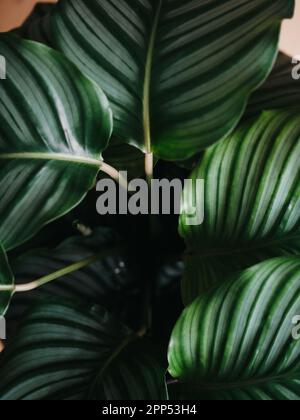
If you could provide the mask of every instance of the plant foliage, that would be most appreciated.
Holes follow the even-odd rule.
[[[257,262],[281,255],[300,254],[300,210],[299,156],[300,148],[299,112],[291,110],[266,112],[250,123],[244,124],[224,141],[206,151],[200,164],[191,177],[198,179],[205,179],[206,184],[205,197],[205,222],[200,226],[188,226],[186,216],[181,217],[181,232],[187,242],[187,270],[183,285],[184,300],[188,303],[192,301],[202,292],[208,289],[234,271],[249,267]],[[194,197],[197,193],[193,187],[186,195],[185,207],[203,197]],[[193,201],[189,198],[193,194]]]
[[[186,159],[222,138],[235,126],[240,118],[249,95],[266,77],[275,58],[281,19],[292,16],[294,2],[289,0],[248,1],[240,0],[220,2],[212,1],[205,3],[189,0],[184,2],[160,0],[129,1],[109,0],[71,1],[61,0],[49,18],[48,16],[32,29],[32,36],[39,37],[46,33],[49,44],[61,51],[103,88],[110,101],[115,117],[115,134],[120,141],[132,144],[148,152],[152,151],[161,158],[173,160]]]
[[[60,0],[56,5],[38,9],[17,33],[0,34],[0,56],[6,60],[6,77],[0,80],[0,317],[6,315],[8,339],[0,356],[0,400],[300,400],[300,342],[298,338],[300,313],[300,162],[299,96],[300,80],[289,57],[277,53],[281,21],[293,16],[294,0],[89,0]],[[119,170],[127,170],[129,178],[145,176],[150,184],[152,179],[205,179],[204,223],[198,226],[191,226],[186,214],[192,205],[203,205],[202,198],[190,183],[185,187],[178,227],[178,216],[98,216],[95,209],[97,180],[105,173],[117,180]],[[78,235],[70,235],[76,226]]]
[[[180,388],[181,398],[239,400],[265,400],[300,399],[299,381],[300,365],[300,353],[299,342],[292,338],[292,321],[294,314],[300,309],[300,258],[279,258],[266,261],[232,277],[228,282],[196,299],[185,311],[177,323],[171,339],[169,352],[170,370],[172,376],[181,380]]]

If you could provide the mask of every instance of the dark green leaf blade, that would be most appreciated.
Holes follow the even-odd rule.
[[[269,260],[247,270],[221,286],[197,299],[186,309],[174,330],[169,351],[170,373],[182,383],[179,387],[182,399],[243,400],[300,400],[300,341],[293,337],[294,317],[300,315],[300,259],[296,257]]]
[[[280,52],[275,66],[267,80],[251,97],[246,111],[245,118],[250,118],[262,112],[262,111],[280,109],[286,108],[299,107],[300,99],[300,86],[299,69],[299,65],[294,64],[292,58]]]
[[[112,116],[107,99],[99,87],[87,78],[71,63],[60,54],[40,44],[22,40],[10,35],[0,35],[0,54],[5,57],[7,65],[7,79],[0,82],[0,239],[6,250],[14,248],[33,236],[42,226],[63,215],[76,206],[93,186],[101,164],[101,153],[106,147],[112,131]]]
[[[183,282],[183,294],[185,303],[191,302],[200,294],[235,271],[249,267],[256,263],[272,257],[287,255],[300,255],[300,163],[299,159],[300,147],[299,110],[266,112],[255,121],[243,125],[220,144],[207,150],[200,164],[193,174],[192,178],[205,180],[205,220],[201,226],[189,226],[186,215],[181,216],[180,230],[187,243],[186,272]],[[191,207],[191,197],[195,197],[195,189],[187,189],[185,208]],[[202,198],[197,193],[198,206],[202,205]]]
[[[187,159],[220,139],[231,131],[241,117],[250,93],[261,84],[271,70],[276,55],[281,19],[292,16],[294,5],[293,0],[254,0],[250,2],[242,0],[210,1],[205,3],[193,0],[184,1],[148,0],[104,0],[76,1],[61,0],[55,8],[50,18],[46,17],[43,25],[35,24],[31,36],[41,38],[48,38],[51,45],[63,52],[104,89],[112,105],[115,117],[115,134],[121,140],[134,145],[147,152],[153,151],[159,157],[171,160]]]
[[[11,270],[8,262],[7,257],[1,245],[0,248],[0,286],[9,286],[13,287],[14,283],[14,277]],[[13,291],[0,291],[0,316],[4,316],[6,312],[13,294]]]
[[[79,270],[62,277],[29,293],[19,293],[14,296],[11,307],[7,315],[8,324],[12,330],[30,306],[53,297],[57,297],[82,303],[91,304],[96,303],[104,306],[120,318],[122,318],[130,301],[130,297],[135,287],[135,281],[128,268],[127,259],[121,246],[120,239],[116,234],[109,229],[103,228],[98,228],[88,237],[76,236],[65,241],[54,249],[37,249],[10,261],[15,277],[16,284],[23,284],[39,279],[73,264],[99,254],[99,260]]]
[[[144,400],[160,400],[167,399],[165,380],[165,371],[148,342],[141,339],[134,335],[103,309],[96,307],[88,309],[81,306],[51,302],[37,307],[29,314],[11,345],[7,347],[1,360],[0,373],[1,377],[0,392],[1,400]]]

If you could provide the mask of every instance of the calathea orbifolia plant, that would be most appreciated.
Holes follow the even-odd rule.
[[[291,78],[290,60],[281,56],[267,82],[259,89],[272,70],[277,56],[281,20],[293,16],[293,0],[226,0],[222,1],[180,0],[61,0],[46,16],[31,20],[18,35],[8,34],[0,36],[0,53],[7,61],[7,77],[0,84],[0,301],[1,315],[7,314],[10,339],[0,359],[0,398],[13,400],[26,399],[132,399],[300,399],[300,343],[292,332],[296,315],[300,315],[300,194],[299,171],[300,137],[298,101],[300,85]],[[181,214],[179,231],[186,244],[183,276],[180,258],[181,242],[174,238],[171,217],[109,218],[109,228],[103,226],[103,219],[95,217],[89,205],[98,175],[104,172],[116,178],[118,168],[140,172],[141,155],[145,161],[145,175],[150,183],[154,175],[154,162],[158,161],[156,175],[162,177],[170,173],[183,174],[179,167],[195,166],[191,178],[205,180],[205,222],[199,226],[190,226],[185,213]],[[65,239],[65,227],[79,215],[93,228],[80,228],[84,235]],[[184,210],[200,199],[192,188],[186,188],[183,201]],[[40,236],[38,232],[51,223],[50,230],[64,228],[47,244],[47,230]],[[183,313],[178,300],[178,285],[180,276],[182,280],[182,302],[187,306]],[[32,237],[46,245],[43,249],[34,249]],[[167,345],[169,366],[166,370]],[[63,223],[54,222],[64,216]]]

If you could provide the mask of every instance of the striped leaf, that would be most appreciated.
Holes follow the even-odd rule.
[[[265,259],[284,255],[299,254],[300,250],[300,131],[298,111],[276,111],[265,113],[253,122],[243,125],[227,139],[207,150],[199,166],[191,176],[195,179],[204,179],[206,184],[205,195],[205,220],[201,226],[189,226],[186,216],[181,217],[180,230],[187,243],[186,272],[183,282],[183,292],[185,304],[191,302],[204,291],[223,279],[229,274],[242,268],[247,268]],[[186,201],[184,205],[188,208],[197,191],[191,188],[186,191]],[[198,206],[202,205],[202,197],[197,193]]]
[[[63,52],[104,89],[112,105],[115,118],[115,134],[121,140],[134,145],[147,152],[153,151],[159,157],[172,160],[186,159],[215,142],[231,131],[242,115],[249,95],[264,80],[271,69],[276,55],[281,19],[293,16],[294,0],[228,0],[222,1],[174,0],[60,0],[51,16],[33,25],[31,36],[50,42],[52,46]]]
[[[106,97],[97,85],[88,79],[71,63],[60,54],[40,44],[20,40],[14,36],[0,35],[0,55],[5,57],[7,65],[7,79],[0,81],[0,241],[7,250],[14,248],[33,236],[42,226],[65,214],[78,204],[93,186],[101,164],[101,153],[107,145],[112,129],[112,116]]]
[[[294,63],[292,58],[280,52],[275,66],[271,74],[265,83],[251,96],[246,113],[247,118],[254,116],[262,111],[295,107],[299,107],[300,101],[300,65]]]
[[[36,307],[24,321],[21,328],[11,344],[5,351],[1,359],[0,374],[1,378],[0,389],[0,400],[145,400],[160,400],[167,399],[165,380],[165,371],[148,341],[139,338],[109,315],[105,310],[95,307],[89,309],[74,305],[50,302]]]
[[[300,315],[300,259],[295,257],[272,259],[247,270],[229,282],[195,300],[184,312],[174,329],[169,350],[170,372],[173,377],[181,380],[177,390],[183,399],[242,400],[300,400],[300,342],[292,332],[296,332],[295,317]]]
[[[12,329],[20,320],[26,310],[32,305],[38,302],[47,300],[55,296],[68,300],[72,300],[82,303],[91,304],[95,303],[100,304],[116,314],[120,318],[126,315],[126,309],[130,301],[129,297],[132,293],[134,288],[133,276],[129,273],[126,260],[121,251],[116,251],[120,239],[111,231],[104,228],[99,228],[89,237],[76,236],[65,241],[55,249],[37,249],[10,261],[16,284],[24,284],[56,272],[90,257],[99,255],[99,260],[79,270],[64,276],[29,293],[16,293],[6,319]]]
[[[14,282],[14,278],[11,270],[5,253],[2,247],[0,245],[0,286],[13,286]],[[4,316],[6,312],[10,302],[10,300],[12,296],[12,292],[10,291],[0,291],[0,316]]]

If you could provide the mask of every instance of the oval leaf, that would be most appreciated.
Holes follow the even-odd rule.
[[[251,1],[235,0],[202,2],[193,0],[184,1],[148,0],[79,0],[73,1],[61,0],[50,17],[46,17],[43,24],[36,23],[32,29],[32,37],[49,38],[51,45],[65,54],[104,89],[112,105],[115,117],[115,133],[117,137],[148,152],[152,151],[161,158],[173,160],[186,159],[223,137],[236,125],[244,110],[248,96],[266,77],[271,69],[276,53],[281,19],[293,16],[294,0],[256,0]]]
[[[98,86],[83,76],[77,68],[60,54],[40,44],[20,40],[13,36],[1,35],[0,40],[0,54],[6,58],[7,79],[0,81],[0,241],[6,249],[14,248],[33,236],[42,226],[65,214],[78,204],[93,186],[101,164],[101,153],[107,145],[112,129],[112,115],[106,97]]]
[[[181,381],[179,387],[182,399],[242,400],[300,400],[300,341],[293,338],[294,318],[300,315],[300,258],[279,258],[262,263],[244,272],[235,279],[198,299],[186,309],[174,330],[169,350],[170,374]]]
[[[103,309],[96,307],[89,309],[69,304],[49,303],[36,307],[25,320],[22,327],[11,344],[5,351],[1,361],[0,372],[1,379],[0,390],[0,400],[145,400],[160,400],[167,399],[165,380],[165,371],[148,342],[137,337],[113,318]]]
[[[300,253],[300,185],[299,181],[300,167],[300,132],[298,111],[265,112],[254,122],[241,126],[235,133],[218,145],[207,150],[202,161],[193,174],[193,179],[205,179],[205,220],[201,226],[189,226],[187,216],[181,216],[180,230],[187,243],[186,272],[183,282],[183,294],[185,303],[191,302],[203,292],[232,272],[252,266],[256,263],[272,257]],[[188,209],[194,199],[198,200],[198,206],[202,206],[202,199],[193,187],[186,190],[184,207]]]

